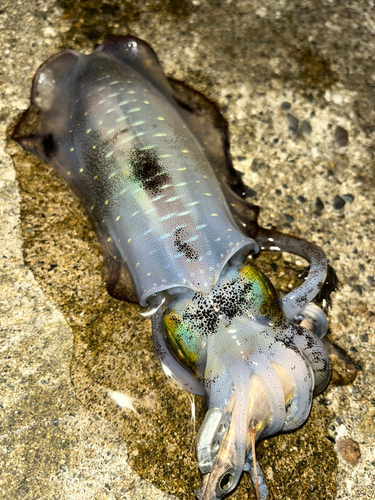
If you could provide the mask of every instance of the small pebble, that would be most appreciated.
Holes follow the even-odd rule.
[[[364,127],[363,125],[363,130],[364,130],[366,134],[372,134],[374,130],[374,127],[371,125],[365,125]]]
[[[289,113],[286,116],[289,129],[295,131],[298,129],[299,122],[298,119]]]
[[[280,109],[283,111],[287,111],[291,109],[291,104],[289,102],[285,101],[280,105]]]
[[[346,202],[345,200],[338,195],[336,195],[333,200],[333,208],[337,210],[342,209],[344,206]]]
[[[290,222],[294,221],[294,217],[293,216],[288,214],[284,214],[285,218],[288,222]]]
[[[339,126],[337,126],[335,132],[334,137],[336,142],[339,146],[343,147],[347,145],[349,141],[348,136],[348,132],[343,128]]]
[[[363,315],[367,312],[368,308],[366,303],[363,301],[359,301],[357,305],[353,310],[353,312],[356,316]]]
[[[254,158],[251,165],[251,171],[254,172],[258,172],[258,162],[257,158]]]
[[[361,455],[360,449],[358,443],[353,440],[349,438],[347,439],[341,439],[337,444],[337,448],[340,455],[346,462],[353,466],[357,465],[358,462]]]
[[[312,131],[312,127],[311,127],[310,123],[304,120],[303,122],[302,120],[300,131],[303,135],[310,135]]]
[[[245,156],[237,156],[237,160],[240,161],[246,161],[247,157]]]
[[[334,94],[333,93],[332,98],[333,103],[338,104],[338,105],[342,104],[343,100],[342,96],[339,94]]]
[[[320,398],[319,402],[322,406],[326,406],[327,407],[331,405],[331,401],[326,398]]]
[[[301,195],[296,198],[298,202],[303,203],[307,202],[306,201],[306,198]]]
[[[366,281],[368,281],[366,282],[370,284],[374,283],[374,276],[367,276]]]
[[[350,194],[344,194],[342,197],[346,202],[351,203],[354,201],[354,196]]]
[[[322,200],[321,201],[320,197],[317,197],[315,202],[315,206],[316,210],[320,211],[319,212],[323,210],[324,208],[324,204]]]
[[[368,334],[362,334],[364,335],[360,335],[360,338],[361,342],[366,342],[366,344],[369,340],[369,338]]]

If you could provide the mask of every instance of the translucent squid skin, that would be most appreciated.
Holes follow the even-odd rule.
[[[195,494],[201,500],[213,500],[223,497],[235,488],[243,470],[253,471],[250,432],[255,432],[255,440],[298,427],[308,418],[313,395],[323,390],[330,378],[330,361],[323,344],[313,332],[297,324],[297,316],[310,319],[322,337],[326,330],[326,320],[322,311],[309,303],[323,286],[328,264],[323,251],[312,243],[280,233],[259,228],[257,223],[258,207],[247,203],[240,194],[245,187],[230,161],[226,124],[217,109],[197,93],[167,80],[152,49],[144,42],[134,37],[110,37],[89,56],[68,49],[53,56],[40,67],[34,78],[30,105],[13,133],[13,139],[54,167],[70,185],[90,215],[102,248],[108,292],[116,298],[150,306],[155,352],[164,370],[182,387],[195,394],[206,396],[208,410],[198,438],[198,464],[203,476],[201,489]],[[307,258],[311,264],[307,280],[282,299],[278,297],[270,281],[250,263],[244,263],[248,255],[260,251],[289,251]],[[260,498],[267,498],[267,486],[260,480]]]

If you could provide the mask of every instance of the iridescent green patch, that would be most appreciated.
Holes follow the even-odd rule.
[[[197,370],[199,359],[202,353],[202,342],[199,333],[194,332],[191,328],[188,328],[178,314],[172,311],[169,311],[164,316],[164,323],[166,335],[169,345],[178,359],[195,373]]]
[[[285,317],[280,304],[280,300],[270,280],[259,270],[251,264],[245,264],[239,271],[240,276],[244,281],[249,282],[253,285],[249,294],[249,302],[259,307],[260,312],[262,316],[269,317],[279,321],[284,319]]]

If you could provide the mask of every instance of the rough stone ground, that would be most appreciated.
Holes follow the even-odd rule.
[[[349,353],[357,364],[358,374],[353,384],[330,387],[315,401],[309,422],[296,433],[271,439],[260,446],[259,455],[273,499],[373,499],[375,495],[375,372],[373,227],[375,222],[374,139],[375,113],[375,18],[373,1],[325,0],[187,1],[132,2],[3,0],[0,6],[0,128],[0,257],[2,269],[0,295],[0,499],[135,499],[190,498],[199,481],[195,466],[189,398],[163,380],[149,346],[150,323],[139,319],[139,308],[111,301],[105,293],[99,253],[90,224],[72,195],[52,171],[9,141],[10,132],[22,110],[27,107],[32,75],[45,58],[67,46],[88,52],[108,34],[135,34],[152,44],[168,75],[186,82],[218,103],[229,123],[234,162],[255,194],[251,200],[263,207],[260,223],[307,237],[323,246],[340,279],[340,289],[334,294],[330,322],[330,338]],[[283,259],[261,263],[283,292],[292,286],[303,263],[286,255]],[[139,416],[116,407],[107,396],[107,390],[126,390],[138,398]],[[245,478],[233,498],[254,498],[249,480]],[[198,401],[198,418],[202,414],[202,403]]]

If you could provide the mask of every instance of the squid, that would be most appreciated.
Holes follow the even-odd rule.
[[[259,208],[245,200],[242,178],[233,167],[230,156],[227,124],[217,108],[200,94],[176,81],[166,78],[155,54],[148,44],[133,36],[112,37],[107,39],[88,56],[68,49],[49,58],[38,70],[33,81],[30,106],[14,130],[13,139],[50,165],[67,181],[89,214],[101,245],[108,293],[116,299],[134,302],[149,308],[155,354],[163,368],[179,386],[193,394],[205,397],[207,410],[197,439],[197,459],[202,478],[201,487],[195,494],[198,500],[219,500],[234,490],[244,470],[252,475],[258,499],[267,499],[268,490],[256,457],[256,443],[261,439],[299,427],[308,418],[313,397],[325,388],[330,378],[330,359],[321,339],[327,331],[327,321],[323,311],[311,302],[321,290],[326,279],[327,259],[322,249],[310,242],[273,230],[262,229],[257,222]],[[283,251],[302,256],[310,262],[309,272],[303,283],[280,299],[269,279],[248,259],[262,251]]]

